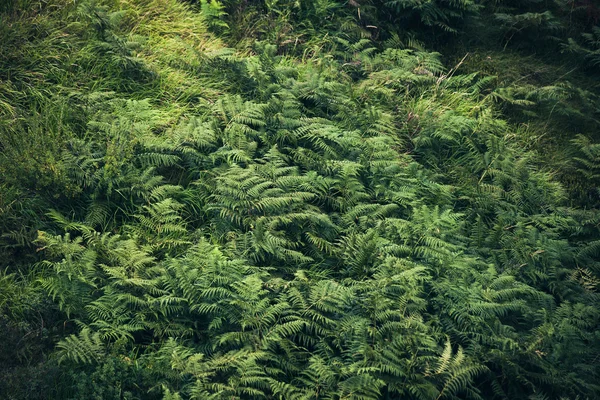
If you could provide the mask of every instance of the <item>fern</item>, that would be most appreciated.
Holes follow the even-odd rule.
[[[104,345],[101,339],[99,333],[93,333],[87,328],[83,328],[78,335],[72,335],[59,342],[57,346],[60,349],[59,354],[59,361],[63,362],[68,361],[87,364],[100,362],[105,351]]]

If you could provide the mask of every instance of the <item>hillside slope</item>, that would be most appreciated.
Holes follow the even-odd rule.
[[[432,1],[238,1],[184,2],[177,0],[10,0],[0,6],[0,398],[17,399],[592,399],[600,396],[600,220],[597,47],[596,8],[586,2]]]

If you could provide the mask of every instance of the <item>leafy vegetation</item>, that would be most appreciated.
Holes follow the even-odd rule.
[[[0,6],[0,398],[19,399],[592,399],[600,396],[600,153],[598,87],[598,7],[591,1],[298,0],[229,1],[135,0],[9,0]]]

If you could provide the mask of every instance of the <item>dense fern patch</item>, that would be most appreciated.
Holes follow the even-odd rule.
[[[537,2],[413,1],[242,1],[180,2],[176,0],[14,1],[0,5],[0,371],[0,395],[10,399],[590,399],[600,394],[599,222],[600,152],[598,144],[594,9],[589,3],[558,1],[546,9]],[[578,55],[550,61],[524,53],[542,32],[544,51],[564,50]],[[465,40],[475,28],[492,20],[498,22],[472,43]],[[502,69],[516,59],[530,64]]]

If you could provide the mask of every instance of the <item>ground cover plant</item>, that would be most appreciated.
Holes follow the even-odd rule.
[[[13,399],[592,399],[600,397],[600,185],[599,8],[592,1],[293,0],[10,0],[0,3],[0,398]]]

